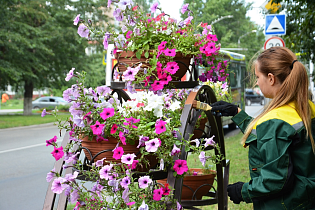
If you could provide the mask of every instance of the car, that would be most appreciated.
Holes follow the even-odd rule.
[[[41,97],[33,101],[32,102],[32,108],[34,109],[38,109],[50,107],[53,107],[61,105],[71,105],[61,97],[51,96],[44,96],[46,97]]]
[[[259,103],[261,105],[265,104],[264,103],[264,96],[261,95],[255,92],[254,90],[250,89],[246,89],[245,92],[245,102],[247,106],[249,106],[253,103]]]

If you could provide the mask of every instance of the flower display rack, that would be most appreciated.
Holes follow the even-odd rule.
[[[172,189],[174,189],[174,195],[176,200],[186,209],[198,209],[198,206],[204,206],[218,204],[218,209],[223,210],[227,209],[228,200],[227,193],[227,188],[229,176],[229,160],[225,159],[215,164],[216,178],[216,186],[203,183],[196,190],[190,189],[193,192],[191,200],[182,200],[181,197],[183,188],[191,188],[183,184],[183,178],[178,178],[174,177],[172,168],[167,166],[167,171],[151,170],[149,174],[154,182],[154,186],[160,185],[157,181],[162,179],[166,179]],[[202,108],[196,106],[196,101],[208,104],[216,102],[216,98],[212,89],[206,85],[201,86],[195,86],[189,94],[182,111],[181,120],[181,126],[179,127],[178,140],[185,139],[189,139],[191,134],[194,132],[197,120],[203,112],[206,114],[208,121],[203,132],[204,137],[215,136],[214,140],[220,147],[220,153],[225,157],[224,137],[221,117],[212,115],[211,111],[207,111]],[[56,197],[56,194],[51,191],[52,181],[49,184],[43,208],[45,210],[54,209]],[[59,159],[61,160],[56,161],[55,166],[56,171],[61,172],[65,174],[72,173],[75,169],[68,165],[67,169],[63,169],[64,162],[64,158]],[[66,209],[68,199],[64,192],[59,195],[57,209]],[[118,88],[113,90],[112,94],[117,94],[120,101],[131,99],[123,89]],[[196,200],[196,196],[199,190],[208,185],[209,185],[211,189],[204,197],[208,199]],[[181,147],[181,156],[174,158],[179,159],[186,160],[190,151],[186,151],[185,147]],[[66,145],[69,141],[69,135],[67,132],[61,145],[67,146]],[[85,159],[83,167],[87,169],[91,163],[84,157]],[[139,172],[134,175],[135,178],[148,173],[143,172]],[[76,178],[78,179],[83,180],[90,180],[86,177],[81,175]],[[79,152],[78,156],[84,156],[81,148],[77,148]],[[211,147],[207,147],[207,149],[214,149]]]

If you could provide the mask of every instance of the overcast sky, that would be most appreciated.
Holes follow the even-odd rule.
[[[183,3],[183,0],[159,0],[160,4],[160,5],[164,11],[172,17],[178,20],[180,20],[180,16],[179,11]],[[251,19],[253,21],[259,25],[263,27],[265,23],[265,19],[264,18],[260,13],[261,8],[259,7],[267,0],[245,0],[245,2],[253,2],[253,8],[252,10],[248,12],[247,17],[248,15]]]

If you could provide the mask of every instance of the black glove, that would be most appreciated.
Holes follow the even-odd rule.
[[[214,113],[221,113],[223,117],[224,116],[235,116],[238,112],[238,106],[224,101],[219,101],[210,105],[212,108],[211,112],[212,111]]]
[[[227,186],[227,187],[228,197],[229,195],[231,202],[232,200],[234,204],[238,204],[242,201],[244,201],[241,194],[242,187],[244,183],[245,182],[236,182],[238,183],[231,184]]]

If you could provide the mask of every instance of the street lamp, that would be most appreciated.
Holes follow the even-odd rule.
[[[257,30],[253,30],[249,32],[248,32],[245,34],[239,37],[238,42],[238,47],[240,47],[240,39],[247,35],[251,33],[253,33],[257,32]]]
[[[210,25],[212,25],[226,18],[233,18],[233,15],[226,15],[228,16],[224,16],[217,19],[211,22]]]

